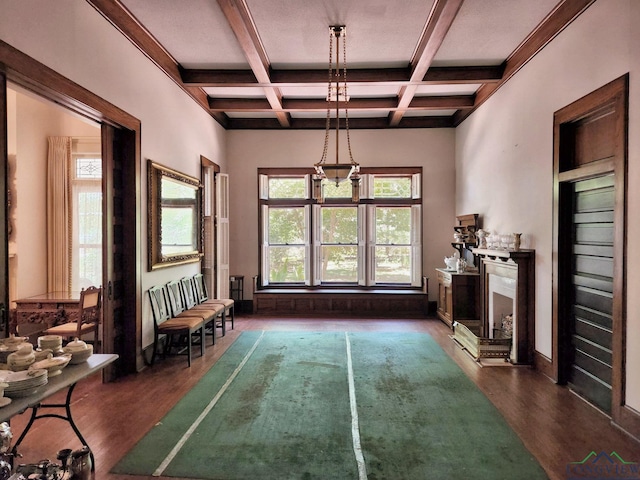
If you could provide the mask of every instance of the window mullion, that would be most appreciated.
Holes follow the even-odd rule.
[[[312,212],[310,205],[305,205],[304,208],[305,229],[304,248],[305,255],[304,264],[305,269],[304,282],[307,286],[311,285],[314,278],[314,275],[312,271],[312,266],[314,262],[311,261],[311,256],[313,252],[312,243],[312,238],[313,232],[311,231],[313,223],[311,218]]]
[[[365,224],[362,230],[365,237],[363,239],[363,251],[365,263],[365,285],[370,286],[375,285],[375,244],[376,240],[375,235],[375,205],[361,205],[363,216],[366,219]]]
[[[312,269],[313,270],[311,276],[313,285],[321,285],[321,270],[322,266],[321,249],[322,245],[321,238],[322,231],[321,216],[321,206],[316,204],[317,205],[313,205],[312,214],[312,233],[313,237],[311,251],[313,256]]]
[[[262,261],[261,268],[262,286],[266,286],[269,285],[269,267],[270,263],[269,258],[269,211],[269,207],[265,205],[261,206],[262,214],[262,239],[261,243],[262,247],[262,253],[261,257]]]
[[[412,205],[411,210],[411,286],[418,287],[422,286],[422,245],[421,241],[422,237],[421,227],[421,222],[422,212],[421,205]]]

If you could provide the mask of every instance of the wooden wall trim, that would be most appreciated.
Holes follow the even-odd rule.
[[[549,378],[550,380],[555,381],[554,378],[553,364],[550,358],[549,358],[537,351],[534,351],[534,368],[541,373]]]
[[[126,128],[130,130],[140,130],[140,121],[126,112],[32,58],[21,52],[0,39],[0,68],[7,75],[7,79],[36,94],[62,105],[79,114],[99,123],[105,123]]]

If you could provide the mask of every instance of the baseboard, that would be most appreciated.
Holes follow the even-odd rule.
[[[621,407],[620,408],[619,415],[616,415],[617,418],[612,421],[612,424],[632,437],[637,441],[640,441],[640,412],[626,405]]]
[[[547,357],[539,352],[534,350],[534,368],[541,373],[546,376],[552,381],[557,382],[553,368],[552,360]]]

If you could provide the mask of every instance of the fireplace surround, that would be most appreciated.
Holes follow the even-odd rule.
[[[480,259],[481,303],[482,319],[480,337],[491,339],[504,337],[501,321],[506,317],[513,321],[510,361],[515,364],[532,364],[534,355],[535,331],[535,250],[494,250],[474,248],[472,253]]]

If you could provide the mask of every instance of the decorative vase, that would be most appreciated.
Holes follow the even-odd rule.
[[[514,239],[514,249],[515,251],[519,251],[521,246],[521,239],[522,233],[513,233]]]

